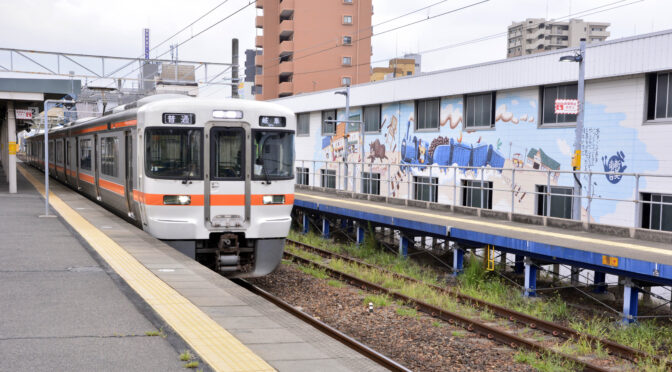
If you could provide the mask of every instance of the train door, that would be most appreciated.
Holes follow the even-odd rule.
[[[134,190],[133,181],[133,143],[132,138],[131,131],[125,131],[124,134],[125,162],[125,196],[127,208],[128,216],[134,219],[133,207],[133,188]]]
[[[93,157],[92,162],[94,170],[94,183],[96,196],[97,200],[101,201],[102,199],[100,191],[99,182],[99,167],[100,169],[99,160],[100,159],[99,152],[99,138],[97,134],[94,134],[93,139]]]
[[[70,138],[66,137],[64,140],[65,149],[64,150],[64,170],[65,180],[66,184],[72,184],[71,181],[71,162],[70,158],[71,158],[70,154],[71,148],[71,142]]]

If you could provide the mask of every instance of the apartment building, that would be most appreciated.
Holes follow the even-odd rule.
[[[421,54],[407,54],[402,58],[396,58],[389,60],[388,67],[374,67],[372,70],[371,81],[378,81],[390,78],[395,78],[397,77],[414,75],[420,73],[421,63]]]
[[[366,82],[370,80],[372,0],[257,0],[257,15],[255,23],[257,30],[255,42],[257,50],[255,60],[256,71],[255,80],[255,94],[257,100],[265,100]]]
[[[529,18],[524,21],[512,23],[508,28],[507,58],[522,56],[546,51],[578,46],[581,38],[585,38],[588,43],[605,41],[611,34],[607,30],[611,23],[597,22],[589,22],[578,19],[571,19],[567,22],[549,21],[543,18]]]

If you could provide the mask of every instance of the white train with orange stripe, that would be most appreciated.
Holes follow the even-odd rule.
[[[127,218],[152,235],[166,242],[186,254],[230,276],[247,277],[264,275],[272,271],[281,260],[284,243],[291,221],[290,215],[294,197],[294,138],[296,123],[294,113],[276,104],[243,100],[211,100],[171,95],[156,95],[114,109],[111,113],[95,119],[83,120],[51,130],[49,134],[49,168],[52,176]],[[44,169],[44,136],[40,134],[27,138],[27,160],[36,167]]]

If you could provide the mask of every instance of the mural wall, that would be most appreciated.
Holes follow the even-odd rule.
[[[516,213],[536,214],[538,209],[536,189],[547,184],[571,188],[574,184],[573,175],[561,172],[570,170],[575,132],[574,126],[554,127],[540,126],[540,95],[538,87],[497,92],[494,128],[472,130],[464,128],[464,96],[440,97],[440,125],[438,130],[425,131],[415,130],[414,101],[385,103],[381,107],[381,131],[376,133],[366,133],[362,140],[357,125],[351,125],[346,132],[346,123],[338,123],[335,135],[322,136],[319,113],[311,114],[311,136],[297,141],[297,146],[312,149],[312,158],[298,158],[334,162],[317,166],[343,172],[336,162],[343,162],[347,146],[348,162],[365,162],[365,170],[380,173],[381,193],[403,198],[413,198],[413,177],[430,177],[438,179],[438,203],[461,204],[463,196],[459,189],[455,193],[453,185],[461,185],[466,180],[493,182],[492,209],[509,212],[513,206]],[[629,200],[635,198],[635,178],[624,174],[629,172],[672,174],[668,146],[662,138],[672,138],[672,125],[643,125],[643,110],[644,100],[643,77],[597,82],[588,83],[583,140],[582,171],[609,172],[608,175],[581,176],[582,195]],[[592,222],[632,226],[638,221],[633,202],[590,201],[582,199],[584,221],[589,208]],[[640,192],[669,192],[661,182],[642,176],[639,185]],[[361,120],[362,108],[352,108],[349,120]],[[346,118],[342,109],[337,116],[340,121]],[[458,166],[457,170],[442,168],[446,166]],[[359,191],[362,184],[355,183],[354,187]],[[363,140],[364,154],[360,151]]]

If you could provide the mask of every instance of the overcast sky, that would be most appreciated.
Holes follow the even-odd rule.
[[[381,34],[372,38],[374,65],[386,65],[385,60],[408,53],[422,52],[422,71],[429,71],[506,58],[506,29],[511,22],[531,18],[567,19],[569,15],[586,20],[610,22],[611,39],[619,38],[672,28],[672,0],[491,0],[444,15],[440,14],[477,3],[481,0],[417,0],[411,1],[389,0],[373,0],[374,8],[373,25],[432,4],[439,3],[429,9],[374,27],[374,34]],[[142,56],[142,28],[151,28],[151,47],[155,46],[221,3],[224,0],[164,0],[160,1],[138,0],[94,1],[90,0],[0,0],[0,47],[133,57]],[[236,37],[240,40],[241,66],[244,62],[243,50],[254,48],[254,19],[256,12],[254,4],[247,7],[249,0],[228,0],[210,14],[151,53],[154,57],[169,50],[169,44],[182,42],[235,12],[239,12],[184,44],[179,49],[179,59],[215,62],[230,62],[231,39]],[[210,95],[225,96],[230,92],[221,86],[214,86],[207,89]],[[8,53],[0,51],[0,66],[10,67]],[[54,57],[37,57],[40,62],[55,68]],[[481,37],[501,35],[482,42],[470,42]],[[384,32],[423,19],[427,20],[388,32]],[[82,69],[62,63],[62,69]],[[19,77],[15,74],[0,73],[1,77]],[[580,13],[598,7],[595,14]],[[25,63],[15,56],[14,65]],[[439,47],[446,47],[436,52],[426,52]],[[455,47],[449,46],[462,43],[466,44]],[[341,1],[337,0],[312,0],[317,1]]]

